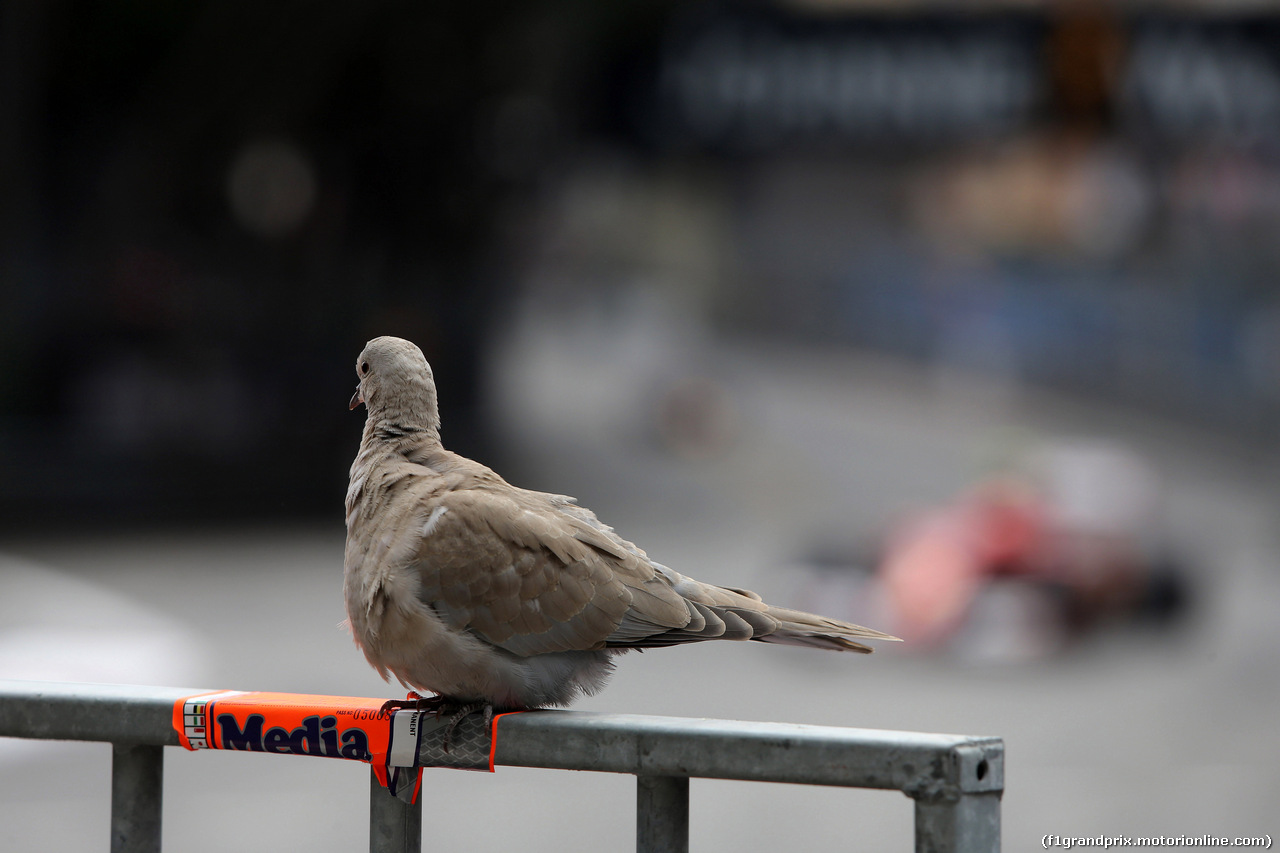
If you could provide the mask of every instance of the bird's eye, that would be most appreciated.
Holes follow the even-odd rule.
[[[368,362],[363,362],[360,367],[361,374],[363,375],[368,373],[370,368]]]

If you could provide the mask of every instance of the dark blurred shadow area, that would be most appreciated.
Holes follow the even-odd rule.
[[[0,9],[0,505],[5,528],[312,516],[339,517],[345,470],[358,431],[343,405],[354,383],[351,363],[367,338],[394,333],[417,340],[450,385],[444,404],[454,446],[475,452],[487,444],[476,403],[484,321],[503,290],[504,244],[494,225],[502,206],[523,195],[568,143],[560,107],[566,75],[607,17],[569,4],[322,4],[14,2]]]
[[[658,440],[695,457],[733,436],[736,400],[709,364],[718,340],[759,340],[799,348],[822,346],[1065,392],[1209,428],[1230,441],[1268,450],[1280,407],[1280,306],[1274,291],[1280,218],[1280,18],[1248,8],[1089,3],[1006,5],[783,3],[779,4],[434,4],[12,3],[4,6],[0,127],[0,325],[0,506],[7,527],[336,516],[356,429],[345,409],[352,356],[372,334],[400,334],[421,343],[440,378],[448,444],[493,462],[520,452],[497,437],[513,381],[501,368],[515,341],[593,335],[576,357],[627,368],[565,417],[590,418],[631,393]]]

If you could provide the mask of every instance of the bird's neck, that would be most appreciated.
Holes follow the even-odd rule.
[[[393,414],[379,413],[380,416],[371,415],[367,418],[363,437],[366,442],[375,440],[386,441],[399,441],[408,439],[415,441],[433,441],[439,445],[440,439],[438,423],[429,419],[398,417]]]
[[[368,411],[364,436],[388,440],[429,438],[439,442],[439,430],[440,420],[434,387],[427,383],[408,380],[394,388],[371,388],[365,402]]]

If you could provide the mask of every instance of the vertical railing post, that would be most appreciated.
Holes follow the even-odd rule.
[[[159,853],[161,845],[163,774],[163,747],[156,745],[124,744],[113,743],[110,853]]]
[[[637,775],[637,853],[688,853],[689,779],[684,777]]]
[[[415,803],[407,803],[392,795],[379,781],[376,774],[371,771],[370,812],[370,853],[420,853],[422,836],[422,792]]]
[[[1001,791],[991,792],[962,794],[957,797],[933,799],[915,798],[915,853],[1000,853],[1000,809]]]

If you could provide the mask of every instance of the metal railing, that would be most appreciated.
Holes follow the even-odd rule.
[[[1003,741],[997,738],[799,725],[554,711],[505,716],[500,722],[494,761],[498,765],[627,773],[637,776],[637,850],[641,853],[688,851],[688,779],[692,777],[900,790],[914,800],[916,853],[994,853],[1000,849],[1000,801],[1003,790]],[[163,747],[179,745],[171,720],[176,700],[202,691],[179,688],[0,680],[0,736],[112,742],[111,851],[160,851]],[[371,791],[370,848],[375,853],[421,850],[421,800],[411,806],[388,794],[374,778]]]

